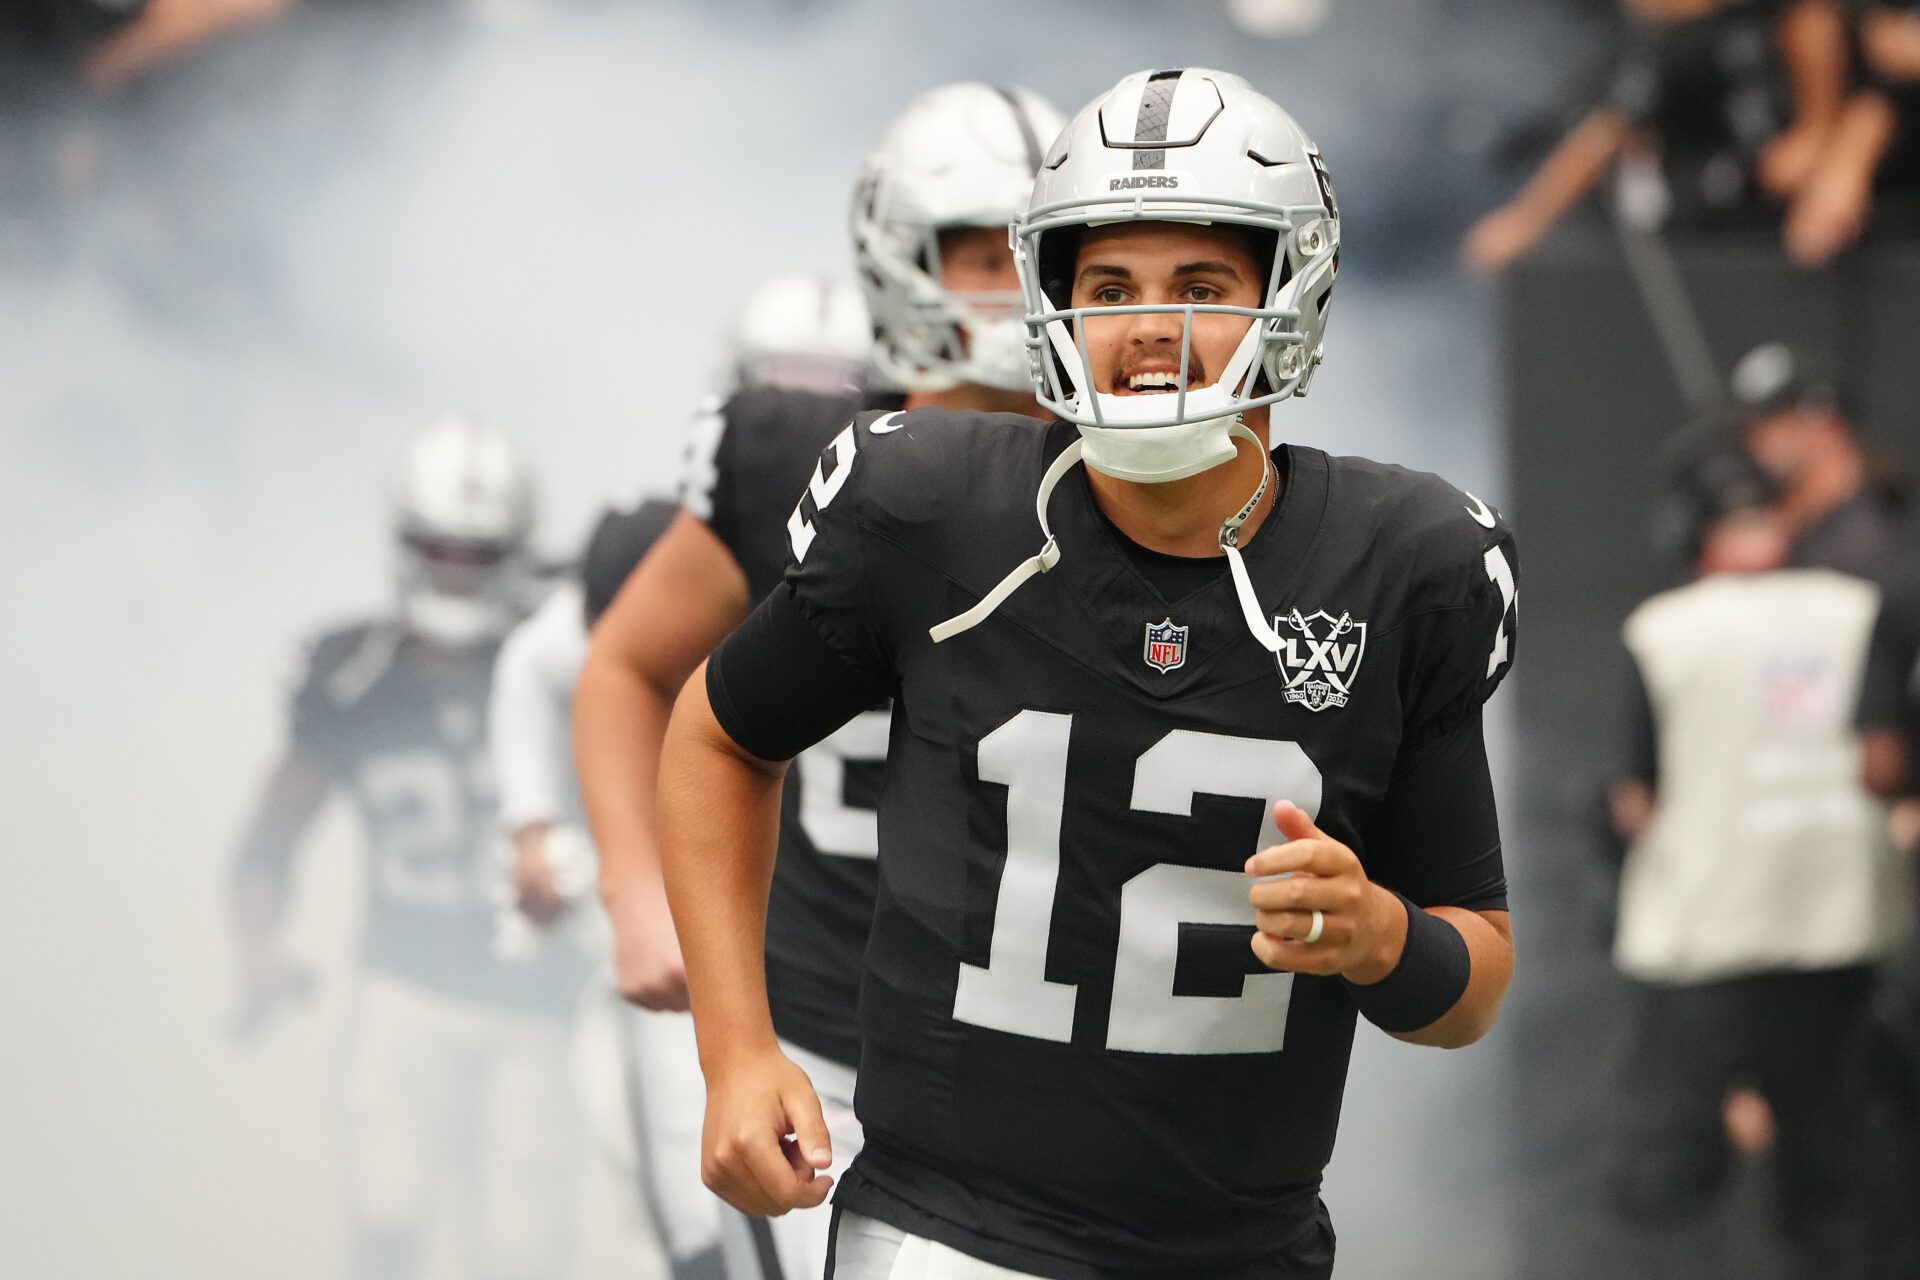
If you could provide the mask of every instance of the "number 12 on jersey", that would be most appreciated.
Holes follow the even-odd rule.
[[[1046,979],[1046,956],[1059,883],[1068,755],[1073,716],[1025,709],[979,741],[979,779],[1007,787],[1007,855],[997,897],[987,965],[960,965],[953,1015],[960,1022],[1064,1044],[1072,1039],[1078,985]],[[1280,971],[1247,975],[1237,996],[1175,995],[1173,987],[1183,924],[1255,924],[1247,877],[1237,870],[1159,863],[1130,878],[1122,887],[1112,1002],[1104,1044],[1109,1050],[1184,1055],[1277,1052],[1283,1048],[1294,975]],[[1133,811],[1191,817],[1195,794],[1258,799],[1265,813],[1244,849],[1228,851],[1236,859],[1281,841],[1270,812],[1284,798],[1314,816],[1322,798],[1320,773],[1295,742],[1177,730],[1168,732],[1136,760],[1131,801]]]

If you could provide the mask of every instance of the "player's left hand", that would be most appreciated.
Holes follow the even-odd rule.
[[[531,825],[515,835],[514,893],[516,906],[531,922],[542,927],[550,926],[566,914],[572,901],[562,889],[547,848],[551,831],[544,825]]]
[[[1251,942],[1256,956],[1271,969],[1323,975],[1345,975],[1357,981],[1375,981],[1392,967],[1405,933],[1394,929],[1396,913],[1403,919],[1405,910],[1393,894],[1368,880],[1357,856],[1350,848],[1321,831],[1301,808],[1283,800],[1274,807],[1275,822],[1287,842],[1259,851],[1246,864],[1247,875],[1263,878],[1250,889],[1249,898],[1257,913],[1257,930]],[[1321,935],[1313,942],[1306,943],[1315,909],[1322,913]]]

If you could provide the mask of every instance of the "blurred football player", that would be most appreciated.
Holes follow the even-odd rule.
[[[598,863],[582,828],[570,740],[570,707],[588,647],[588,630],[607,609],[627,577],[678,512],[677,504],[645,499],[605,511],[589,540],[577,578],[564,583],[511,635],[501,649],[493,687],[493,740],[503,824],[516,851],[514,895],[518,915],[506,923],[533,945],[534,932],[579,919],[577,897],[592,881],[567,878],[566,870]],[[699,1181],[699,1142],[704,1093],[688,1015],[629,1007],[612,1019],[612,1061],[584,1061],[603,1145],[645,1191],[645,1213],[677,1280],[716,1274],[719,1204]],[[863,299],[851,282],[813,273],[773,276],[751,292],[728,320],[715,385],[700,413],[704,423],[731,397],[754,388],[843,395],[865,382],[873,341]]]
[[[400,594],[395,614],[326,633],[312,646],[292,703],[290,739],[239,849],[233,880],[233,913],[241,965],[241,1030],[256,1030],[301,982],[277,943],[295,855],[312,818],[335,789],[352,797],[367,847],[359,980],[353,1001],[343,1085],[354,1275],[390,1280],[419,1274],[427,1240],[450,1207],[462,1207],[467,1274],[482,1277],[549,1277],[566,1254],[567,1188],[574,1158],[563,1023],[589,968],[586,955],[559,947],[509,961],[496,950],[497,819],[488,755],[488,686],[499,645],[534,597],[529,543],[534,513],[530,479],[510,439],[495,429],[454,418],[426,430],[408,449],[394,496]]]
[[[1480,709],[1512,664],[1517,583],[1513,541],[1496,511],[1432,476],[1289,444],[1270,450],[1268,413],[1315,375],[1340,248],[1339,212],[1323,158],[1289,116],[1235,75],[1196,69],[1135,73],[1087,107],[1050,146],[1014,235],[1040,404],[1059,419],[936,408],[860,414],[830,441],[790,519],[787,576],[684,686],[659,763],[660,842],[708,1083],[708,1182],[744,1212],[775,1215],[823,1202],[842,1154],[806,1071],[783,1051],[760,956],[786,765],[881,699],[894,703],[878,822],[878,895],[860,986],[860,1150],[835,1192],[834,1277],[1327,1277],[1334,1238],[1318,1189],[1332,1146],[1356,1014],[1410,1043],[1463,1046],[1490,1029],[1513,966],[1504,877]]]
[[[695,423],[681,512],[598,626],[574,711],[582,784],[603,858],[602,891],[615,930],[618,977],[627,997],[652,1009],[686,1009],[685,973],[661,882],[652,782],[672,700],[689,673],[782,577],[790,512],[823,445],[864,407],[937,406],[1034,412],[1007,226],[1023,207],[1041,156],[1063,120],[1028,90],[966,83],[935,88],[911,103],[868,157],[853,200],[852,236],[872,328],[872,361],[880,388],[815,395],[789,388],[749,389]],[[807,1071],[826,1106],[841,1163],[859,1149],[851,1099],[861,1044],[855,1022],[860,966],[875,896],[876,806],[888,734],[885,694],[877,694],[838,731],[813,744],[796,766],[779,815],[780,870],[773,880],[763,959],[776,1030],[787,1055]],[[825,1265],[829,1221],[824,1210],[770,1223],[728,1218],[728,1272],[741,1279],[818,1276]]]

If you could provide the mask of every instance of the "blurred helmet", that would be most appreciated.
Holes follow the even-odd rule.
[[[1319,362],[1340,247],[1339,213],[1326,166],[1314,145],[1288,114],[1236,75],[1203,69],[1138,71],[1081,112],[1053,144],[1034,183],[1030,207],[1013,229],[1034,378],[1042,407],[1080,427],[1087,464],[1115,477],[1142,482],[1168,481],[1201,472],[1234,456],[1229,431],[1242,412],[1305,393]],[[1260,306],[1191,305],[1073,308],[1070,294],[1076,255],[1086,227],[1126,222],[1178,222],[1246,226],[1261,241],[1260,259],[1271,263]],[[1189,342],[1195,312],[1247,316],[1250,329],[1219,378],[1204,388],[1189,390],[1182,372],[1177,393],[1151,396],[1100,394],[1077,338],[1084,316],[1149,313],[1182,314]]]
[[[749,387],[771,386],[785,389],[829,393],[861,384],[872,361],[873,335],[864,300],[850,281],[818,274],[789,274],[773,277],[754,290],[735,311],[728,324],[725,340],[727,365],[718,391],[722,398]]]
[[[1024,88],[960,82],[933,89],[912,102],[869,155],[854,196],[851,225],[857,261],[877,340],[874,359],[881,378],[905,391],[937,391],[968,383],[1024,391],[1029,384],[1021,331],[1019,294],[955,293],[944,287],[938,233],[952,227],[1007,227],[1026,206],[1040,157],[1065,120],[1050,104]]]
[[[530,477],[517,448],[503,431],[461,417],[442,420],[419,435],[407,449],[393,492],[394,517],[399,543],[399,587],[402,619],[410,631],[449,646],[468,646],[504,636],[526,611],[533,574],[529,546],[535,512]]]

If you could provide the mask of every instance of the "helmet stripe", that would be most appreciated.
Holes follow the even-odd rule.
[[[1035,132],[1032,123],[1014,91],[1007,86],[993,86],[994,91],[1005,101],[1012,113],[1020,133],[1025,150],[1027,170],[1037,174],[1043,158],[1042,143]]]
[[[1157,71],[1146,81],[1136,121],[1134,139],[1136,143],[1165,142],[1175,96],[1184,70]],[[1166,160],[1166,150],[1135,150],[1132,167],[1137,170],[1164,169]]]

